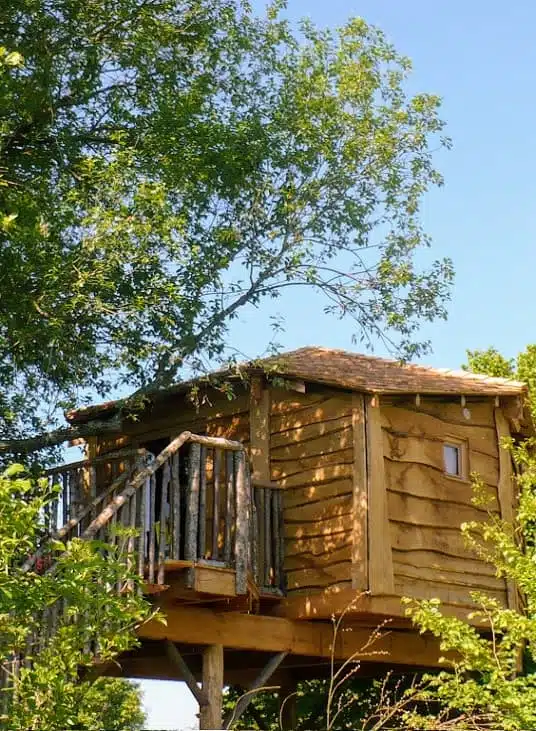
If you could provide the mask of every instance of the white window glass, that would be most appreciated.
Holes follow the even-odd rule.
[[[443,446],[444,464],[445,472],[450,475],[457,476],[462,476],[461,461],[461,447],[453,445],[446,444]]]

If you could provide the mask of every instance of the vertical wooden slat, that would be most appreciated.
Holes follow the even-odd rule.
[[[213,506],[212,529],[212,547],[211,558],[214,560],[218,560],[219,556],[219,548],[218,544],[219,532],[219,518],[220,496],[220,482],[221,460],[221,450],[215,448],[214,452],[213,473]]]
[[[363,591],[368,589],[368,508],[366,439],[365,426],[365,408],[363,394],[353,393],[352,398],[353,461],[353,476],[352,485],[353,495],[352,516],[352,587],[357,590]]]
[[[201,452],[199,444],[194,443],[190,444],[189,461],[188,502],[186,518],[185,539],[185,560],[195,561],[198,557],[197,555],[198,535],[199,511],[200,471],[200,456]]]
[[[372,595],[394,594],[394,580],[391,538],[389,523],[383,449],[383,441],[379,401],[379,396],[366,396],[367,473],[369,514],[368,537],[368,564],[369,588]]]
[[[284,568],[285,552],[284,520],[284,492],[278,489],[276,493],[278,502],[279,522],[279,543],[277,547],[278,562],[280,569],[280,580],[279,589],[284,590],[286,585]]]
[[[168,506],[168,495],[170,479],[170,466],[168,460],[163,468],[160,513],[159,521],[160,525],[159,536],[159,545],[158,572],[157,583],[161,586],[164,582],[164,565],[166,554],[166,543],[167,517],[166,513]]]
[[[247,593],[247,572],[248,574],[247,555],[248,532],[249,526],[248,493],[248,485],[246,477],[246,470],[245,455],[243,451],[235,452],[235,463],[236,471],[235,475],[236,489],[236,518],[235,551],[236,589],[237,594],[241,595]]]
[[[252,492],[251,503],[250,536],[251,552],[251,570],[255,584],[259,585],[259,571],[258,528],[257,507],[254,494]]]
[[[177,452],[172,456],[171,469],[171,493],[172,515],[173,524],[172,529],[172,544],[171,557],[176,560],[180,559],[181,555],[180,545],[181,539],[181,493],[179,463],[179,453]]]
[[[129,506],[129,527],[132,532],[136,527],[137,504],[137,490],[132,495],[127,503]],[[133,534],[129,536],[127,550],[127,563],[128,569],[131,573],[134,567],[135,557],[134,553],[135,549],[135,536]],[[133,581],[129,578],[128,585],[128,589],[133,590]]]
[[[206,546],[207,494],[207,451],[206,447],[202,445],[200,449],[199,463],[200,467],[199,496],[198,538],[197,558],[205,558]]]
[[[94,465],[89,465],[89,500],[92,501],[95,499],[97,492],[97,478],[96,469]],[[91,522],[96,516],[96,509],[94,508],[90,511],[89,522]]]
[[[281,568],[279,560],[280,528],[279,503],[279,490],[275,489],[270,491],[272,492],[272,542],[273,566],[274,584],[276,588],[280,588],[281,580]]]
[[[140,510],[140,528],[138,550],[138,573],[142,580],[144,576],[146,552],[147,532],[148,495],[149,497],[150,481],[148,477],[144,482],[141,489]]]
[[[502,447],[503,440],[510,437],[510,430],[508,422],[501,408],[495,408],[494,412],[497,441],[499,453],[499,473],[498,498],[502,520],[512,526],[514,523],[514,490],[512,458],[509,450]],[[506,580],[507,598],[508,609],[519,610],[519,598],[515,583],[510,580]]]
[[[148,580],[150,584],[154,583],[155,577],[155,559],[156,521],[155,516],[156,494],[156,481],[155,476],[153,473],[150,478],[150,486],[149,517],[148,521],[149,531],[149,551],[148,560],[149,564],[148,571]]]
[[[271,492],[267,487],[264,490],[264,585],[267,587],[272,585],[272,541],[271,518]]]
[[[232,545],[234,536],[233,535],[235,510],[234,469],[234,457],[232,452],[227,452],[226,457],[226,505],[225,528],[224,551],[224,561],[230,565],[234,555],[233,547]]]
[[[61,473],[62,487],[62,523],[65,525],[69,519],[69,515],[68,504],[69,506],[68,498],[69,486],[68,473],[63,472],[65,473]]]
[[[265,518],[264,520],[265,511],[264,488],[256,487],[255,492],[256,508],[258,527],[258,544],[259,548],[258,569],[258,580],[261,585],[266,586],[265,575],[267,558],[265,554]]]

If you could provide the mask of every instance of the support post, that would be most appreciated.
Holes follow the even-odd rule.
[[[384,465],[383,440],[379,400],[379,396],[367,396],[365,408],[366,422],[368,493],[368,573],[369,589],[372,595],[394,594],[394,584],[393,563],[387,501],[387,494]]]
[[[206,699],[206,704],[200,706],[200,730],[222,729],[222,694],[224,682],[224,654],[222,645],[210,645],[205,648],[203,652],[203,669],[202,673],[203,677],[203,689]]]

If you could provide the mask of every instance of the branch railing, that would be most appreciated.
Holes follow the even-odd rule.
[[[164,584],[166,562],[180,561],[235,568],[237,594],[246,594],[249,577],[262,589],[273,591],[283,589],[283,540],[281,492],[276,488],[251,486],[247,456],[242,443],[218,437],[211,437],[182,432],[156,457],[145,450],[122,450],[91,460],[56,468],[48,472],[51,481],[60,479],[60,493],[56,502],[60,506],[49,511],[48,523],[51,537],[67,540],[73,538],[98,539],[117,546],[125,529],[130,529],[126,549],[129,565],[149,584]],[[70,516],[60,529],[56,528],[58,514]],[[85,505],[75,513],[82,487]],[[107,488],[101,489],[104,480],[112,482]]]

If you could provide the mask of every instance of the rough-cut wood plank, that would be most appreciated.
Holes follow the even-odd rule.
[[[291,412],[296,413],[315,405],[319,405],[325,402],[327,397],[336,392],[330,392],[298,394],[288,389],[276,388],[271,387],[271,415],[285,414]]]
[[[294,443],[298,443],[303,444],[309,441],[317,439],[320,435],[325,435],[340,431],[345,428],[351,427],[352,423],[352,416],[346,416],[323,422],[318,422],[299,428],[292,429],[271,435],[271,447],[274,449]]]
[[[480,576],[494,577],[496,574],[496,569],[492,565],[480,560],[447,555],[441,553],[419,549],[401,550],[393,549],[393,561],[404,565],[408,565],[418,568],[427,568],[439,571],[459,571],[463,568],[464,573]]]
[[[473,493],[472,487],[470,483],[450,479],[432,467],[425,465],[385,460],[385,471],[388,489],[416,497],[429,498],[437,502],[444,502],[464,504],[470,504]],[[487,491],[490,497],[489,506],[491,510],[498,510],[497,487],[487,485]]]
[[[329,420],[351,415],[352,409],[351,399],[350,395],[343,394],[342,396],[327,398],[313,405],[302,409],[298,411],[292,411],[282,414],[272,416],[270,423],[270,432],[274,434],[288,430],[298,428],[302,428],[308,425]]]
[[[421,498],[397,492],[388,491],[388,513],[390,518],[403,522],[416,525],[435,526],[439,529],[446,528],[460,528],[462,523],[474,521],[481,522],[486,519],[486,513],[469,504],[449,503],[445,502],[437,503],[426,498]]]
[[[401,581],[407,578],[429,581],[433,583],[443,584],[444,583],[449,585],[468,588],[470,590],[491,590],[500,592],[505,590],[504,585],[504,581],[494,576],[469,573],[465,571],[448,571],[441,569],[431,567],[415,566],[405,563],[395,561],[393,563],[396,580]],[[466,567],[459,566],[462,570]]]
[[[169,606],[166,610],[167,622],[166,626],[156,619],[142,625],[139,630],[139,637],[154,640],[168,639],[178,643],[206,645],[217,642],[234,649],[251,650],[258,652],[276,652],[287,651],[295,655],[329,658],[332,652],[333,631],[331,622],[295,621],[273,616],[251,615],[235,612],[218,612],[203,608]],[[376,662],[431,667],[437,666],[440,653],[438,643],[435,639],[393,630],[385,634],[374,647],[380,653],[374,658]],[[338,633],[333,651],[335,659],[344,659],[356,654],[368,660],[362,649],[370,638],[370,628],[355,626],[352,631]]]
[[[236,587],[235,570],[202,565],[197,564],[194,569],[194,590],[203,593],[231,597],[236,597]]]
[[[351,575],[353,587],[358,590],[366,590],[368,586],[368,505],[366,439],[365,406],[364,397],[360,394],[353,394],[352,399],[353,460],[352,489],[353,496],[352,549],[351,559],[352,563]]]
[[[369,589],[372,594],[392,594],[394,585],[392,561],[391,543],[389,538],[387,496],[384,468],[383,447],[380,406],[377,397],[366,396],[365,401],[367,453],[368,513],[368,569]]]
[[[390,527],[392,546],[399,550],[428,550],[463,559],[467,558],[474,559],[479,557],[466,546],[460,529],[445,529],[438,531],[437,527],[417,526],[390,520]]]
[[[215,449],[213,459],[213,504],[212,527],[212,545],[211,558],[217,560],[219,557],[219,544],[220,522],[219,514],[221,497],[220,493],[221,477],[222,453],[220,449]]]
[[[250,408],[250,455],[253,480],[270,480],[270,390],[264,386],[263,377],[252,377],[251,385]]]
[[[287,460],[277,460],[273,463],[272,472],[274,479],[279,479],[293,476],[307,470],[316,469],[334,465],[353,464],[353,448],[347,448],[345,449],[338,449],[331,452],[320,454],[313,453],[309,456]]]
[[[249,526],[249,487],[246,477],[246,471],[245,456],[243,452],[235,452],[235,461],[236,499],[236,523],[235,546],[236,590],[237,595],[246,594],[247,590],[248,563],[247,560],[247,549]]]
[[[344,561],[350,562],[352,555],[352,544],[350,540],[346,543],[339,547],[320,553],[314,553],[311,551],[307,551],[287,556],[285,565],[287,571],[291,571],[299,569],[321,567],[327,566],[333,563],[340,563]]]
[[[313,568],[304,568],[286,572],[287,591],[299,589],[321,589],[343,581],[349,581],[351,578],[351,562],[345,559],[344,561],[324,566],[320,566]]]
[[[428,465],[443,473],[444,469],[442,442],[424,438],[399,436],[393,433],[383,430],[384,455],[390,459],[405,462],[410,462]],[[477,472],[487,484],[494,485],[498,484],[498,459],[490,456],[471,451],[469,455],[470,472]]]
[[[202,558],[206,558],[206,539],[207,517],[207,447],[201,442],[199,462],[200,475],[199,484],[199,504],[198,527],[198,540],[197,557]]]
[[[205,648],[203,652],[203,668],[202,672],[203,680],[203,690],[206,696],[207,703],[200,706],[200,729],[222,729],[222,697],[224,681],[224,657],[223,646],[219,643]]]
[[[499,446],[499,480],[498,491],[501,514],[502,519],[512,525],[514,522],[514,489],[512,461],[511,455],[508,449],[502,448],[502,441],[510,437],[510,429],[506,418],[503,412],[500,408],[495,408],[495,418],[497,442]],[[511,580],[506,581],[508,607],[512,609],[518,609],[518,594],[515,585]]]
[[[199,502],[200,478],[200,464],[201,448],[199,444],[193,444],[190,446],[189,459],[188,492],[188,504],[186,516],[185,537],[185,560],[197,560],[198,534]]]
[[[313,536],[322,536],[328,539],[332,534],[344,531],[351,531],[352,516],[351,507],[351,498],[348,502],[348,513],[342,514],[323,520],[317,520],[310,522],[301,522],[296,524],[285,521],[285,538],[292,539],[300,539]]]
[[[382,402],[389,406],[393,405],[407,409],[408,411],[431,415],[451,424],[457,424],[463,426],[475,426],[494,427],[493,406],[493,398],[485,397],[477,402],[467,398],[466,407],[469,411],[470,419],[465,418],[463,411],[464,407],[461,404],[461,398],[457,403],[450,397],[444,399],[421,396],[420,403],[417,407],[413,396],[407,399],[401,398],[383,397]]]
[[[395,582],[395,591],[402,596],[407,596],[426,599],[438,598],[443,601],[453,604],[474,605],[474,602],[471,600],[469,587],[465,588],[423,580],[396,577]],[[504,603],[506,596],[505,591],[495,591],[487,589],[485,593],[500,602]]]
[[[309,486],[352,478],[353,472],[353,465],[349,463],[347,464],[338,464],[306,470],[293,474],[292,476],[279,478],[279,485],[286,490],[292,488]]]
[[[325,455],[334,452],[338,452],[345,449],[353,448],[353,435],[351,426],[347,425],[330,433],[321,435],[302,443],[300,442],[287,444],[277,447],[271,446],[271,464],[273,470],[277,468],[280,462],[295,461],[317,455]]]
[[[352,512],[352,492],[320,501],[286,509],[285,512],[285,523],[292,524],[296,524],[314,521],[321,521],[341,515],[347,515]]]
[[[342,495],[352,494],[352,482],[350,479],[340,480],[332,481],[322,484],[312,485],[307,487],[293,488],[284,491],[285,503],[285,508],[287,509],[303,505],[321,501]]]
[[[471,450],[479,451],[492,457],[498,457],[495,433],[492,423],[487,427],[471,425],[470,420],[466,424],[452,423],[443,418],[394,406],[382,405],[382,426],[391,432],[405,433],[409,436],[422,437],[429,439],[436,439],[442,441],[450,435],[467,440]],[[462,409],[460,404],[460,414]]]
[[[344,548],[350,549],[352,542],[352,533],[350,528],[327,536],[310,537],[297,539],[293,538],[286,541],[285,548],[285,562],[292,560],[292,556],[298,556],[310,554],[317,560],[321,561],[323,556],[329,558],[332,554]]]

